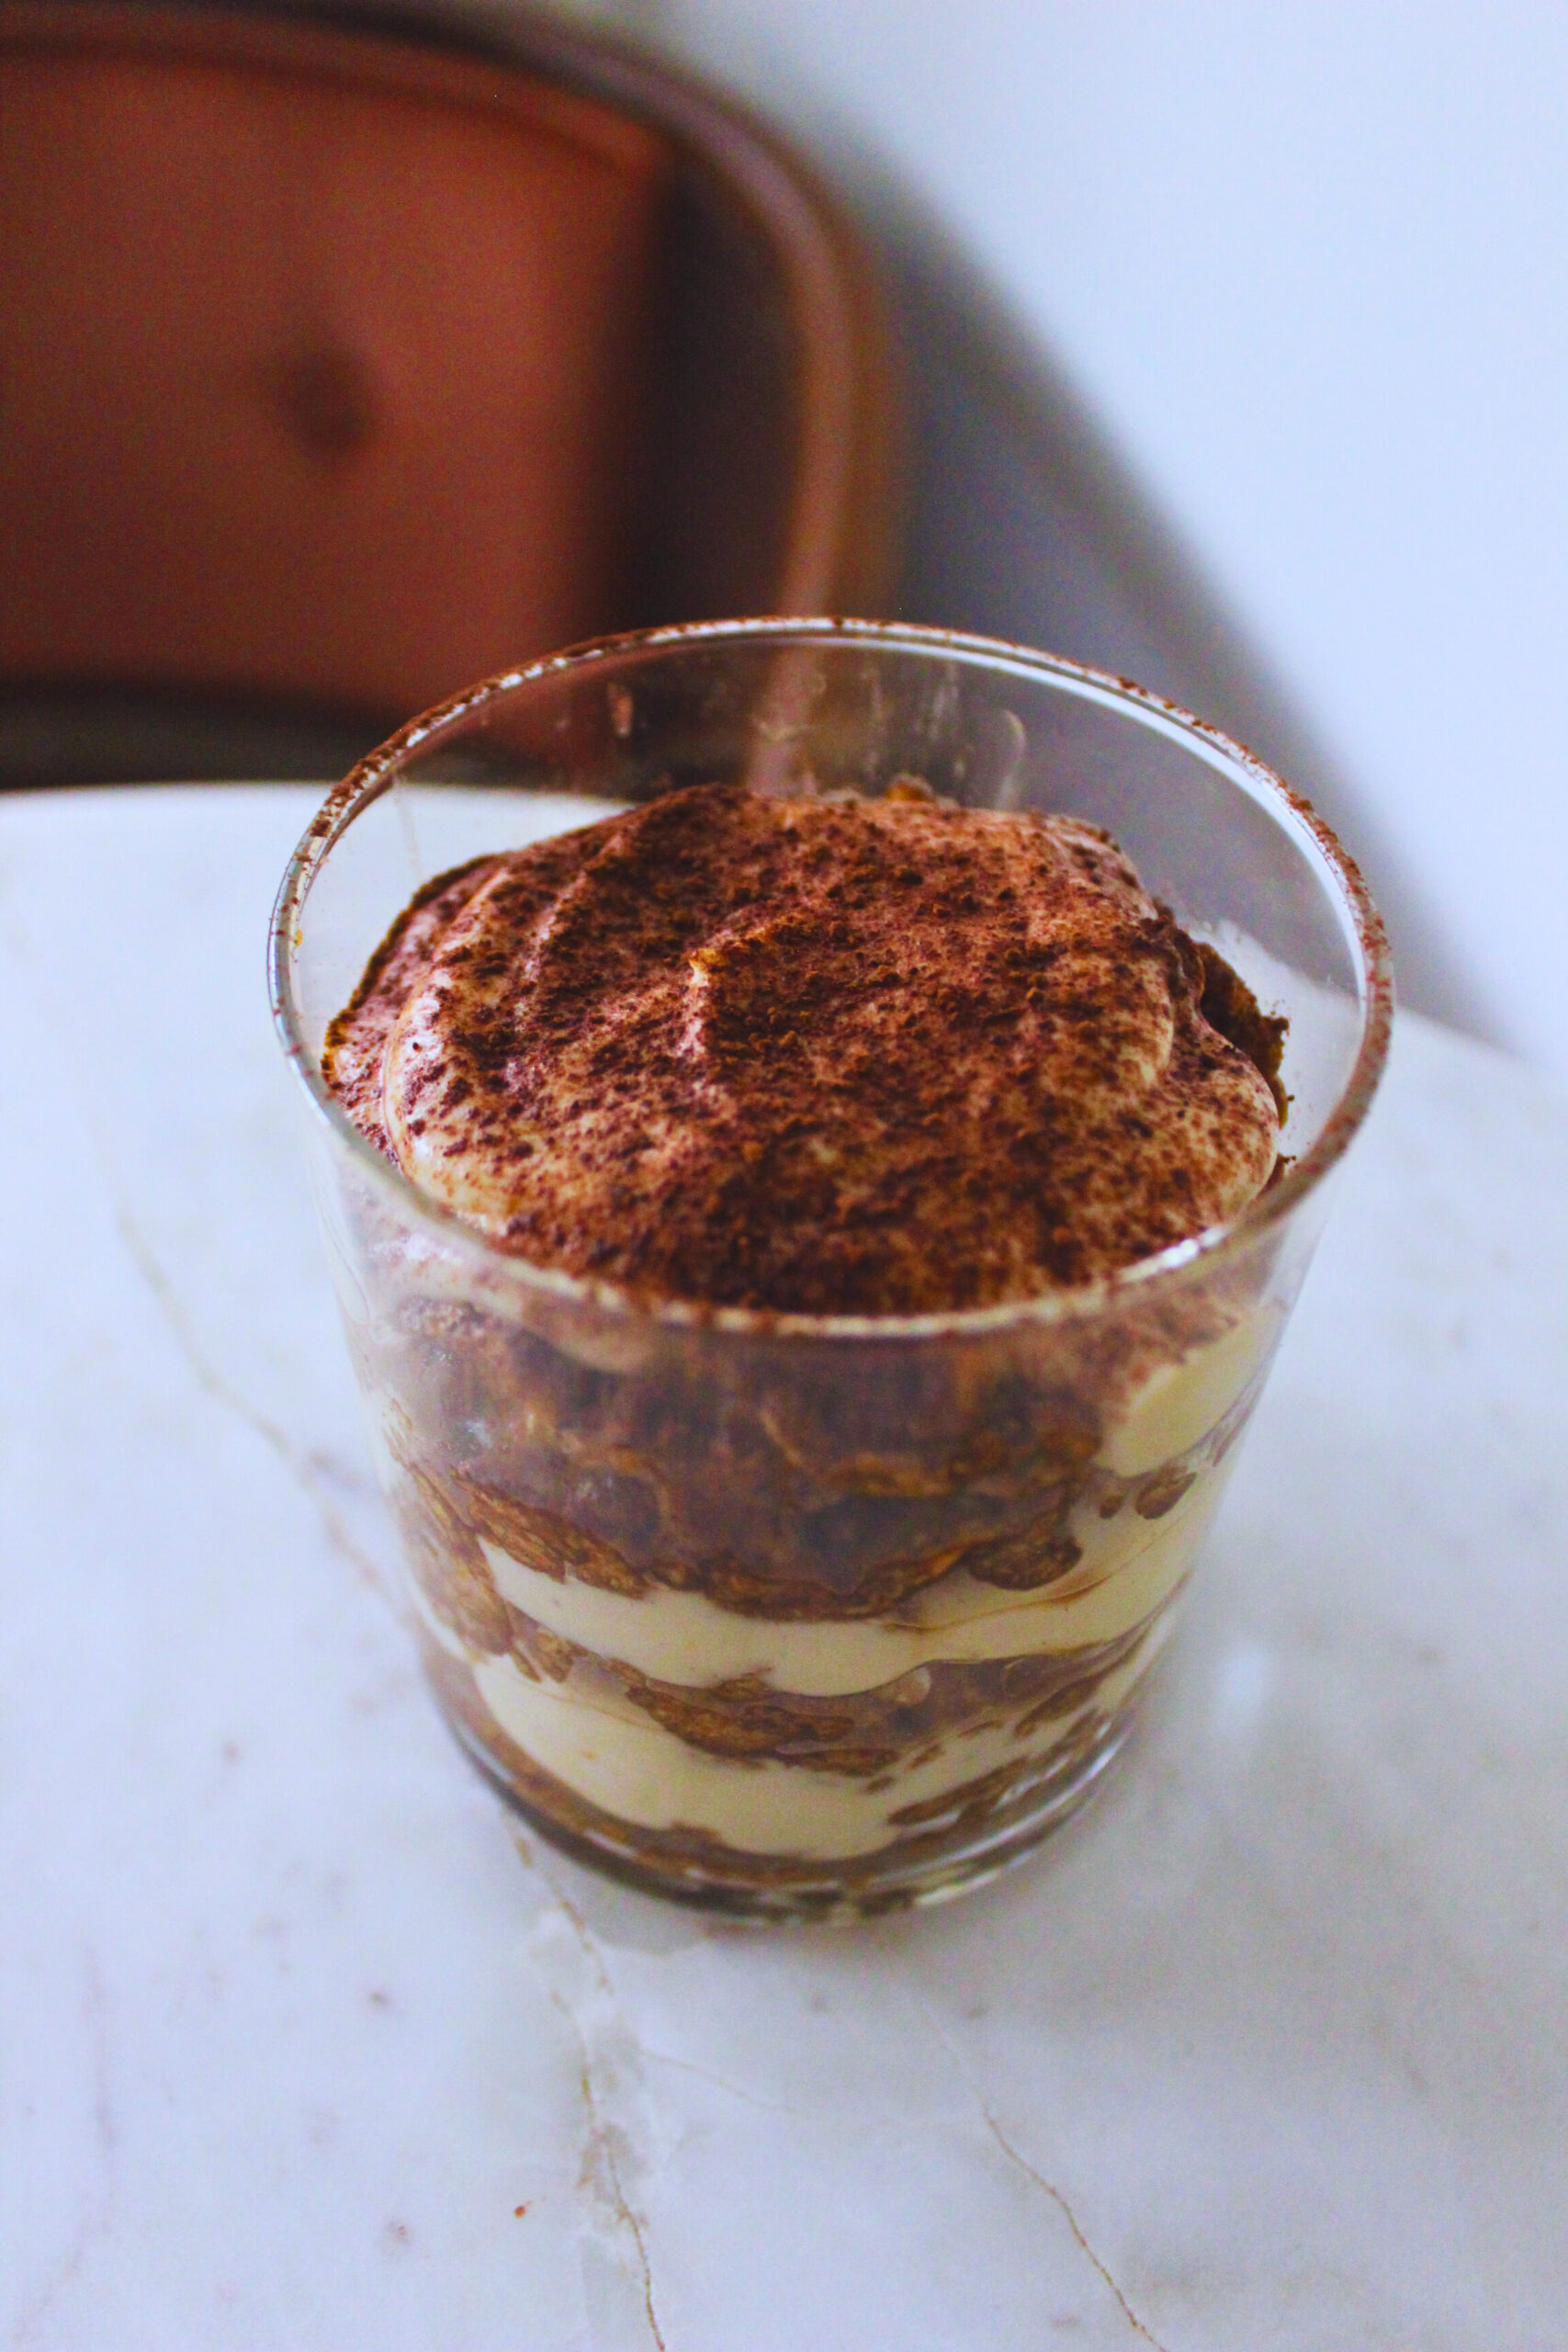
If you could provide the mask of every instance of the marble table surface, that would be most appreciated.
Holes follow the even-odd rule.
[[[1218,1527],[1156,1715],[1099,1800],[1021,1872],[948,1908],[850,1931],[733,1929],[612,1889],[518,1835],[441,1730],[384,1593],[391,1555],[312,1222],[288,1082],[265,1009],[262,946],[273,888],[313,798],[298,788],[48,794],[0,802],[0,990],[5,1036],[0,1392],[0,2342],[8,2346],[410,2352],[1559,2352],[1568,2323],[1568,1104],[1523,1069],[1409,1018]]]

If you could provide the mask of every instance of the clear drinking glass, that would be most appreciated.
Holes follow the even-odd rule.
[[[1120,1747],[1225,1480],[1320,1227],[1328,1176],[1367,1111],[1385,1055],[1392,999],[1380,924],[1353,865],[1309,808],[1249,754],[1151,695],[1062,660],[944,632],[851,622],[757,621],[663,630],[589,647],[485,684],[406,728],[333,794],[291,861],[274,918],[276,1014],[309,1104],[316,1183],[350,1345],[406,1551],[412,1621],[435,1694],[473,1760],[533,1826],[573,1855],[639,1887],[741,1917],[858,1916],[948,1895],[1013,1861],[1082,1801]],[[1269,1009],[1286,1012],[1284,1170],[1239,1216],[1093,1286],[1016,1306],[915,1317],[811,1317],[646,1305],[502,1253],[415,1190],[350,1125],[321,1080],[322,1035],[414,889],[451,867],[697,781],[740,779],[773,794],[878,790],[911,773],[960,803],[1075,813],[1108,829],[1187,931],[1219,948]]]

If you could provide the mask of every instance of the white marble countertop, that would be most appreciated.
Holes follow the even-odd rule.
[[[1568,1104],[1516,1066],[1408,1019],[1210,1551],[1159,1713],[1100,1800],[1021,1872],[948,1909],[850,1931],[728,1929],[607,1887],[520,1837],[442,1732],[381,1593],[389,1558],[262,986],[265,913],[310,794],[187,789],[45,795],[0,802],[0,1001],[5,1007],[0,1421],[0,2344],[25,2347],[592,2352],[1559,2352],[1568,2327]]]

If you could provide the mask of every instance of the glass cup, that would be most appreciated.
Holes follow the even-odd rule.
[[[1380,924],[1355,868],[1309,807],[1247,752],[1156,697],[1066,661],[942,631],[864,623],[765,620],[662,630],[594,645],[486,683],[407,727],[332,795],[293,857],[276,910],[271,972],[278,1025],[308,1101],[316,1187],[351,1349],[407,1556],[412,1617],[434,1693],[472,1759],[530,1825],[572,1855],[638,1887],[742,1917],[854,1917],[948,1896],[1014,1861],[1084,1800],[1122,1745],[1231,1467],[1321,1225],[1329,1176],[1368,1109],[1386,1053],[1392,996]],[[1077,814],[1109,830],[1188,932],[1221,951],[1268,1008],[1288,1014],[1281,1171],[1242,1214],[1104,1282],[1023,1304],[918,1317],[808,1316],[647,1304],[504,1254],[419,1192],[352,1126],[321,1079],[322,1036],[413,891],[451,867],[697,781],[744,780],[767,793],[876,792],[911,774],[959,803]]]

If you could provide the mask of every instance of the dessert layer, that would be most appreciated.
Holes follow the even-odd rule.
[[[1281,1326],[1279,1307],[1265,1303],[1242,1316],[1217,1338],[1190,1349],[1178,1359],[1156,1365],[1120,1410],[1111,1416],[1097,1458],[1114,1476],[1137,1480],[1187,1454],[1233,1410],[1259,1372]]]
[[[526,1570],[624,1597],[700,1594],[728,1616],[781,1622],[912,1617],[923,1593],[958,1576],[1009,1596],[1050,1590],[1062,1600],[1103,1572],[1103,1559],[1184,1503],[1195,1482],[1226,1455],[1249,1409],[1280,1318],[1268,1299],[1231,1306],[1206,1296],[1201,1340],[1165,1325],[1080,1369],[1085,1389],[1122,1387],[1095,1408],[1062,1385],[1078,1368],[1054,1351],[1032,1379],[995,1363],[979,1377],[877,1362],[866,1381],[836,1352],[827,1364],[764,1366],[766,1385],[703,1384],[679,1357],[647,1378],[591,1374],[525,1333],[456,1307],[437,1315],[422,1296],[380,1326],[393,1356],[367,1375],[407,1400],[431,1434],[422,1443],[404,1406],[386,1405],[384,1468],[413,1545],[434,1541],[495,1617],[499,1608],[479,1541]],[[551,1610],[519,1600],[530,1614],[553,1623]]]
[[[1076,1709],[1020,1739],[1016,1723],[984,1725],[976,1736],[960,1735],[898,1764],[874,1785],[771,1759],[732,1760],[704,1752],[646,1715],[585,1701],[577,1690],[529,1676],[513,1657],[482,1658],[472,1666],[473,1682],[496,1725],[524,1754],[583,1800],[617,1820],[654,1830],[697,1830],[740,1852],[824,1860],[872,1853],[913,1831],[938,1827],[946,1807],[961,1808],[966,1792],[998,1772],[1010,1780],[1032,1758],[1043,1764],[1086,1714],[1112,1715],[1149,1665],[1169,1623],[1163,1617],[1122,1663],[1102,1676]]]
[[[408,1433],[392,1432],[384,1468],[432,1595],[455,1623],[471,1622],[479,1647],[506,1647],[505,1603],[554,1633],[668,1679],[691,1683],[761,1672],[782,1687],[823,1693],[864,1686],[938,1656],[1006,1655],[1012,1646],[1058,1648],[1115,1630],[1116,1596],[1084,1597],[1123,1570],[1151,1591],[1182,1541],[1194,1545],[1219,1494],[1214,1481],[1250,1405],[1279,1316],[1260,1306],[1210,1344],[1155,1371],[1109,1425],[1100,1453],[1069,1478],[1011,1497],[988,1491],[926,1499],[849,1497],[815,1512],[790,1511],[787,1493],[765,1501],[759,1448],[701,1465],[728,1511],[705,1531],[719,1550],[683,1551],[690,1479],[676,1484],[671,1434],[662,1424],[642,1431],[649,1501],[635,1559],[558,1510],[411,1456]],[[632,1430],[577,1433],[558,1455],[546,1441],[536,1396],[527,1419],[535,1444],[512,1473],[604,1524],[615,1521],[640,1454],[627,1444]],[[474,1404],[492,1435],[508,1407],[495,1385]],[[956,1651],[940,1645],[959,1620],[969,1625]]]
[[[1218,1470],[1197,1484],[1168,1516],[1150,1523],[1129,1512],[1087,1566],[1041,1593],[1008,1593],[959,1576],[932,1588],[899,1619],[770,1622],[724,1610],[701,1592],[662,1589],[630,1597],[526,1566],[487,1542],[483,1548],[496,1593],[525,1617],[561,1639],[661,1681],[689,1688],[754,1679],[778,1691],[828,1698],[878,1689],[927,1666],[1060,1654],[1113,1641],[1148,1618],[1179,1585],[1215,1508],[1225,1475]]]
[[[1269,1181],[1279,1138],[1269,1060],[1279,1038],[1232,974],[1182,935],[1107,838],[1081,821],[957,808],[908,784],[878,799],[774,800],[733,786],[692,786],[582,831],[481,863],[423,893],[328,1035],[326,1071],[357,1122],[419,1184],[505,1248],[539,1263],[616,1282],[640,1295],[802,1312],[885,1314],[977,1306],[1077,1284],[1129,1264],[1233,1214]]]
[[[1106,1642],[1070,1650],[924,1665],[870,1690],[823,1696],[786,1691],[755,1675],[690,1686],[659,1679],[620,1660],[604,1657],[511,1611],[506,1652],[478,1645],[431,1607],[428,1594],[416,1584],[411,1598],[426,1634],[452,1657],[471,1666],[507,1654],[527,1679],[547,1681],[594,1712],[635,1720],[648,1716],[687,1744],[721,1758],[771,1761],[886,1786],[901,1764],[1007,1724],[1020,1739],[1077,1712],[1111,1672],[1145,1642],[1153,1614]]]
[[[1044,1724],[1073,1713],[1143,1640],[1152,1621],[1145,1621],[1112,1641],[1072,1651],[923,1666],[873,1690],[823,1697],[782,1691],[754,1676],[690,1687],[660,1680],[619,1661],[604,1659],[516,1616],[511,1656],[527,1674],[562,1686],[615,1714],[649,1716],[684,1742],[720,1758],[771,1760],[883,1786],[903,1763],[1008,1723],[1021,1739]]]
[[[849,1889],[869,1890],[884,1883],[886,1871],[911,1872],[1023,1822],[1062,1785],[1075,1782],[1119,1736],[1126,1716],[1089,1707],[1043,1752],[1025,1747],[1011,1760],[913,1811],[921,1817],[899,1822],[897,1839],[860,1857],[814,1860],[736,1849],[707,1831],[690,1826],[661,1829],[632,1825],[598,1807],[544,1770],[498,1724],[481,1700],[468,1664],[426,1635],[422,1643],[425,1669],[454,1726],[530,1814],[547,1816],[565,1845],[583,1860],[610,1856],[660,1883],[679,1883],[694,1892],[708,1887],[785,1892],[829,1912]]]

